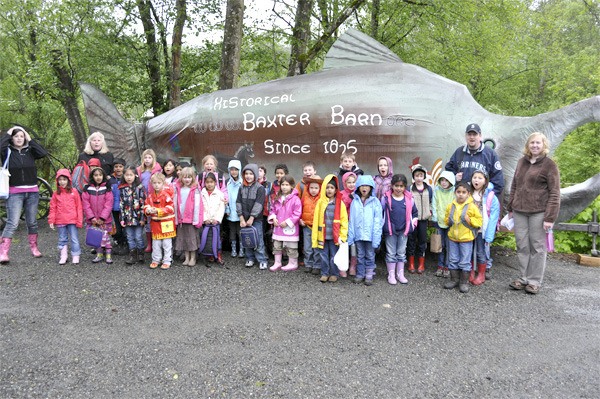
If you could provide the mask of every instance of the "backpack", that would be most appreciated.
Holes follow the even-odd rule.
[[[200,234],[200,243],[199,250],[200,254],[206,256],[210,256],[216,258],[218,257],[218,250],[220,235],[220,224],[214,225],[204,225]]]
[[[489,219],[491,212],[491,208],[493,200],[493,199],[495,195],[494,191],[490,191],[486,199],[486,207],[488,218]],[[499,217],[497,222],[496,229],[497,232],[500,231],[501,222],[501,218]]]
[[[80,194],[84,191],[84,187],[89,183],[89,179],[90,169],[86,161],[82,160],[74,167],[72,174],[72,187],[76,189]]]
[[[248,226],[240,229],[241,244],[243,248],[255,250],[258,246],[258,234],[257,229],[253,226]]]
[[[473,233],[474,237],[477,237],[479,228],[470,227],[472,226],[466,221],[466,216],[468,211],[469,205],[465,205],[462,210],[460,218],[460,222],[466,227]],[[456,209],[456,207],[454,203],[452,203],[452,204],[449,217],[449,227],[451,227],[454,223],[454,213]]]

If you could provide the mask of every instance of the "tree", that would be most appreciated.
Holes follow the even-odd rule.
[[[222,47],[222,60],[219,79],[219,89],[227,89],[236,87],[240,68],[240,64],[242,37],[242,32],[244,13],[244,0],[227,0],[227,4],[223,42]]]

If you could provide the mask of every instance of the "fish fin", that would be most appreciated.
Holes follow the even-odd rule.
[[[359,66],[369,64],[379,63],[402,62],[400,58],[390,50],[376,40],[365,34],[354,29],[348,29],[343,35],[338,38],[329,50],[325,58],[323,70]]]
[[[80,82],[79,85],[83,97],[89,131],[90,133],[98,131],[103,134],[108,148],[115,157],[123,158],[129,164],[135,164],[139,162],[141,152],[138,137],[143,137],[143,126],[134,124],[124,119],[110,99],[100,90],[91,84]]]
[[[560,210],[557,222],[565,222],[573,218],[591,204],[600,194],[600,172],[581,183],[561,189],[561,199]]]

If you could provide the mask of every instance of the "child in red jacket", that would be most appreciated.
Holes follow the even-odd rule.
[[[54,192],[50,201],[50,210],[48,220],[49,225],[51,229],[57,228],[58,232],[58,247],[60,254],[59,264],[63,265],[66,264],[68,257],[68,246],[67,244],[70,240],[71,246],[72,264],[78,264],[81,252],[77,229],[82,227],[82,222],[83,216],[81,199],[79,193],[72,188],[71,175],[68,169],[59,169],[56,175],[57,190]]]
[[[153,269],[158,267],[162,260],[161,269],[169,269],[172,261],[172,238],[176,236],[175,223],[175,216],[173,198],[173,192],[171,188],[165,185],[166,177],[160,172],[152,175],[150,181],[153,189],[152,193],[148,194],[144,208],[144,213],[151,218],[152,248],[152,262],[149,267]]]

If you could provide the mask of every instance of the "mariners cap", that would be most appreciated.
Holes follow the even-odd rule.
[[[465,131],[465,133],[474,132],[478,133],[476,134],[481,134],[481,129],[479,125],[474,123],[468,125]]]

